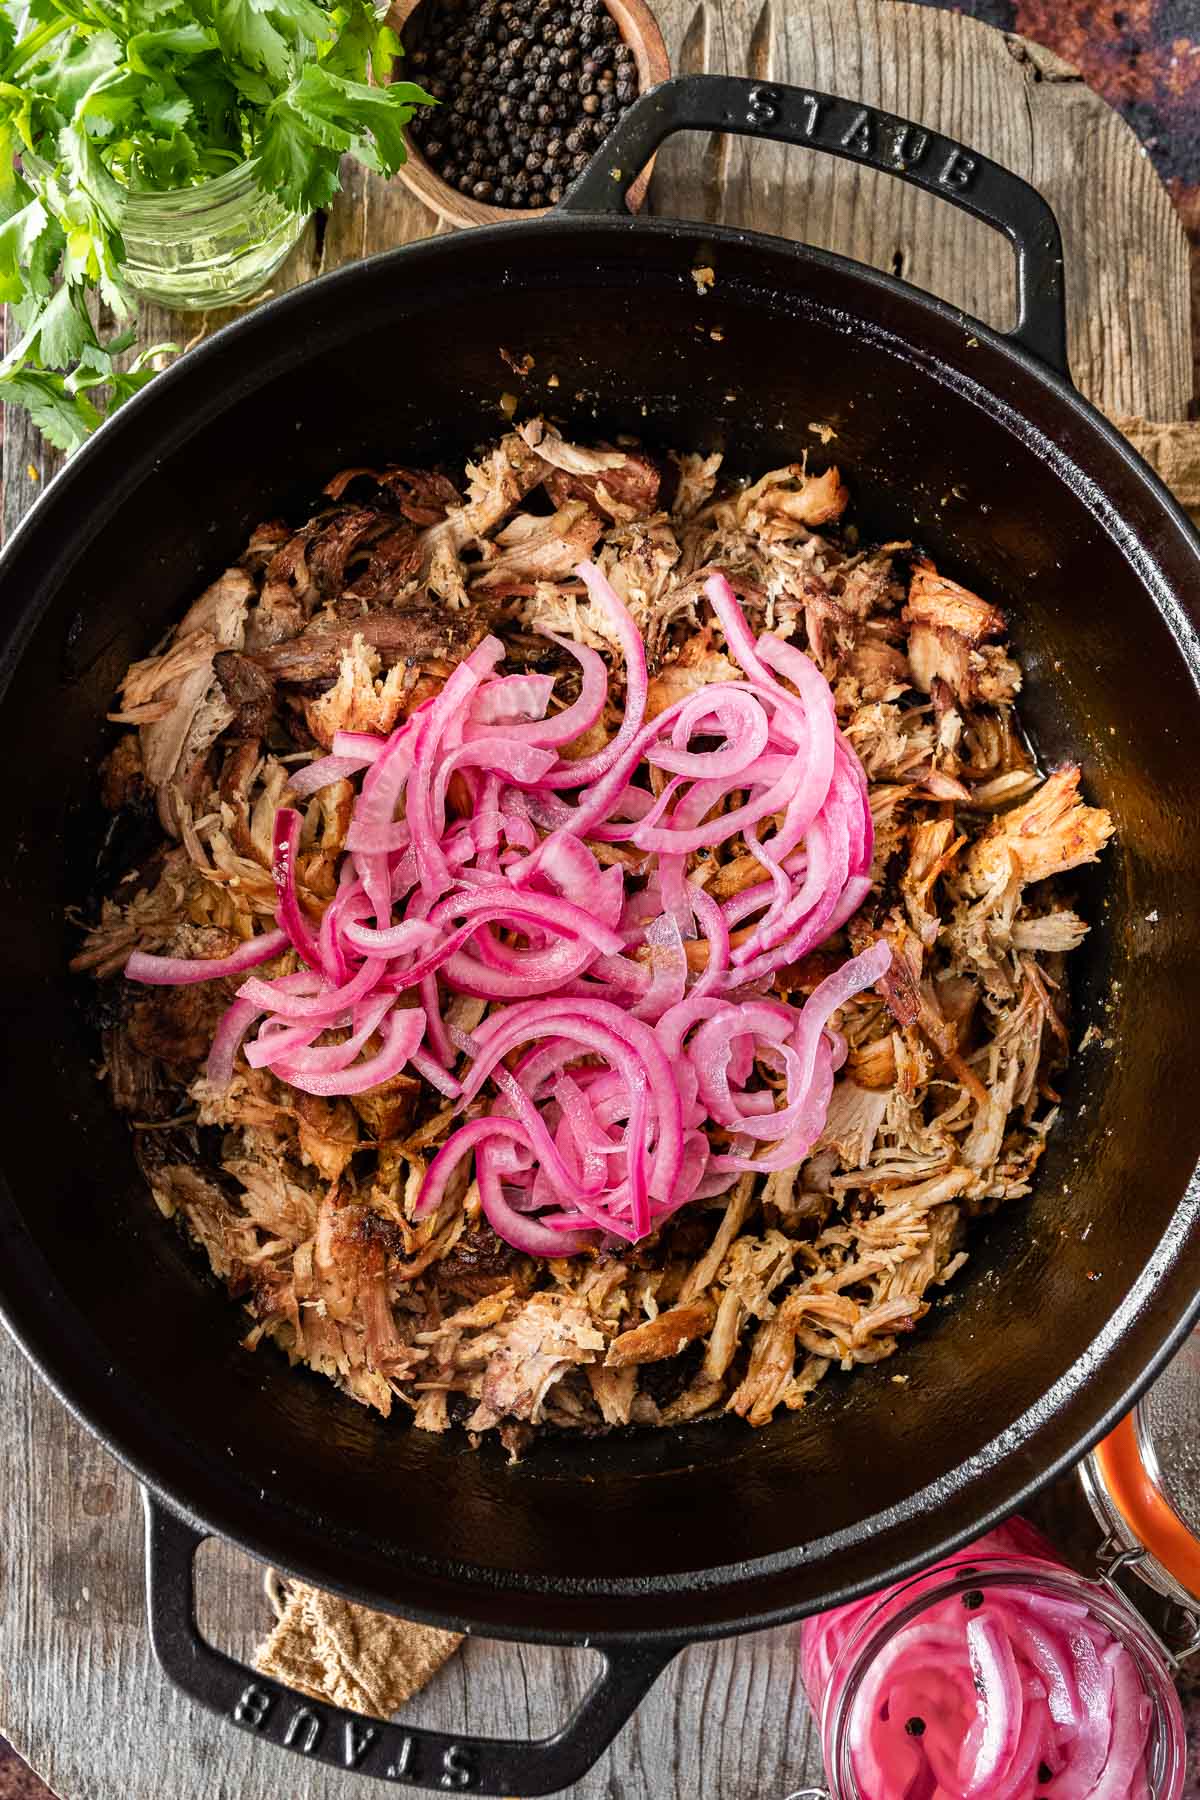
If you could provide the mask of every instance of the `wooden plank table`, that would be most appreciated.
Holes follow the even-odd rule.
[[[732,71],[839,91],[947,131],[1033,180],[1056,208],[1066,243],[1071,363],[1078,385],[1108,411],[1170,420],[1186,417],[1191,381],[1187,247],[1167,196],[1129,129],[1049,52],[950,14],[881,0],[659,0],[657,9],[677,72]],[[0,1419],[0,1730],[63,1800],[347,1800],[370,1791],[356,1778],[289,1758],[192,1706],[167,1685],[149,1655],[142,1598],[141,1510],[134,1482],[46,1391],[9,1341],[0,1338],[0,1376],[7,1402]],[[999,326],[1014,314],[1010,251],[977,223],[875,172],[780,147],[732,140],[674,142],[660,155],[650,205],[658,212],[751,226],[833,248],[899,274]],[[780,1630],[692,1649],[674,1666],[605,1758],[572,1792],[576,1800],[778,1800],[819,1777],[820,1760],[800,1686],[791,1632]],[[589,1679],[590,1655],[473,1641],[406,1711],[416,1724],[537,1736],[565,1718]],[[328,218],[312,224],[275,286],[279,287],[440,228],[403,189],[354,172]],[[221,1647],[246,1657],[271,1623],[259,1565],[225,1546],[208,1545],[200,1560],[202,1625]],[[19,414],[9,419],[3,450],[3,528],[16,525],[57,464]],[[1042,1518],[1083,1563],[1096,1537],[1073,1482],[1047,1496]],[[197,320],[146,319],[153,336],[190,339]]]

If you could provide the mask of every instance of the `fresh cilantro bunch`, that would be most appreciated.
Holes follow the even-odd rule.
[[[431,97],[414,84],[389,81],[400,43],[365,0],[33,0],[28,9],[0,0],[0,300],[10,305],[9,348],[0,365],[0,398],[25,406],[48,440],[65,451],[75,449],[101,420],[150,379],[171,345],[146,346],[123,368],[114,359],[134,347],[133,298],[122,276],[121,210],[126,193],[161,192],[202,182],[253,158],[259,185],[289,209],[305,212],[327,205],[339,188],[339,158],[346,153],[387,177],[405,161],[404,124]],[[107,313],[116,329],[97,323]]]

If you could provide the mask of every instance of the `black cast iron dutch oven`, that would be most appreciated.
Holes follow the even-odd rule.
[[[1200,1279],[1200,959],[1197,933],[1200,543],[1162,486],[1068,382],[1059,239],[1052,213],[1023,181],[936,134],[834,98],[709,76],[670,83],[641,99],[551,219],[433,240],[351,267],[264,306],[160,375],[57,479],[0,560],[7,848],[0,880],[6,1031],[0,1114],[0,1301],[8,1325],[61,1396],[146,1485],[150,1624],[162,1666],[189,1694],[278,1745],[392,1781],[497,1794],[544,1794],[581,1777],[682,1643],[800,1617],[919,1567],[1018,1507],[1124,1412],[1191,1323]],[[238,1314],[155,1212],[94,1073],[66,963],[74,938],[66,909],[95,883],[94,775],[117,678],[240,547],[257,519],[308,503],[330,471],[351,462],[453,458],[497,432],[501,344],[535,356],[524,399],[564,416],[581,436],[631,430],[660,445],[723,448],[729,467],[758,472],[815,447],[810,422],[829,422],[866,532],[914,537],[1008,609],[1027,674],[1026,714],[1045,762],[1079,756],[1092,796],[1115,814],[1118,834],[1083,898],[1095,926],[1076,983],[1077,1018],[1116,1044],[1076,1059],[1034,1194],[992,1220],[947,1305],[936,1307],[904,1354],[905,1387],[888,1364],[827,1381],[806,1409],[753,1434],[737,1421],[539,1449],[522,1465],[370,1415],[271,1352],[243,1353]],[[472,1740],[366,1721],[290,1695],[202,1643],[192,1620],[192,1555],[207,1534],[379,1608],[495,1636],[599,1646],[606,1670],[561,1734],[533,1744]],[[734,230],[628,217],[622,202],[631,177],[667,134],[682,128],[748,133],[857,158],[952,200],[1006,233],[1016,248],[1021,320],[1003,336],[892,279],[831,255]],[[701,262],[716,276],[702,300],[691,272]]]

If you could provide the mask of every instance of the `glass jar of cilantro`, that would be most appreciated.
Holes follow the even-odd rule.
[[[180,310],[205,310],[235,303],[261,291],[296,243],[310,215],[287,207],[257,184],[252,160],[195,185],[164,191],[129,191],[122,198],[118,220],[125,251],[122,273],[128,285],[144,296]]]
[[[389,179],[406,159],[405,129],[416,108],[436,103],[422,87],[392,78],[400,46],[386,16],[386,0],[254,0],[250,5],[212,5],[210,0],[115,0],[114,5],[34,4],[18,37],[9,7],[0,4],[0,300],[13,307],[17,332],[0,368],[0,398],[28,407],[48,440],[69,453],[149,379],[178,345],[142,342],[134,301],[144,295],[182,310],[225,306],[251,296],[269,281],[315,210],[329,207],[340,187],[343,157]]]
[[[233,304],[260,292],[297,242],[311,214],[288,206],[259,186],[253,158],[233,165],[214,176],[170,189],[128,188],[114,181],[105,194],[124,249],[119,275],[126,289],[180,311],[204,311]],[[41,158],[25,152],[23,170],[34,181],[54,173]]]

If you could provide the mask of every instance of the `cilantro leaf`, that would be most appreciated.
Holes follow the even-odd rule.
[[[277,195],[284,204],[298,211],[315,210],[329,206],[339,187],[338,151],[329,152],[315,136],[306,120],[285,99],[272,103],[265,129],[258,145],[259,178],[264,188]]]
[[[272,104],[259,150],[261,182],[286,204],[301,210],[327,205],[337,187],[337,157],[348,151],[390,177],[407,158],[403,129],[418,104],[432,104],[432,98],[414,84],[402,83],[380,88],[337,74],[325,64],[309,63],[289,91]]]
[[[41,200],[34,195],[24,206],[9,216],[0,227],[0,301],[15,302],[22,298],[32,273],[36,276],[40,269],[37,253],[39,243],[51,228],[50,218]]]
[[[69,453],[79,448],[99,423],[101,416],[86,395],[68,393],[64,376],[35,369],[29,369],[0,378],[0,398],[19,404],[27,410],[36,426],[53,446]]]

